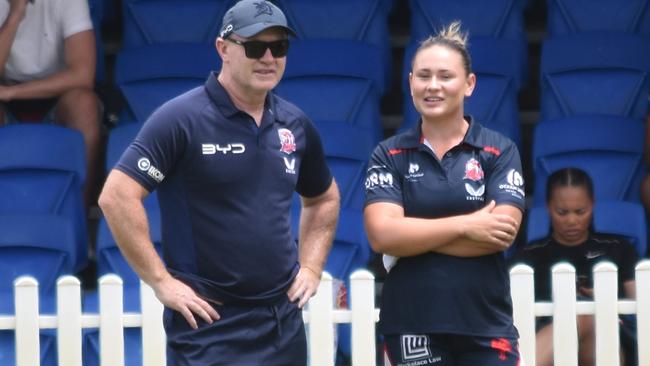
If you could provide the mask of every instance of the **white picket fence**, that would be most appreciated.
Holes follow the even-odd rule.
[[[38,314],[38,283],[32,277],[21,277],[15,280],[15,314],[0,314],[0,330],[16,330],[16,366],[39,366],[39,329],[56,329],[59,365],[82,366],[82,328],[100,328],[100,361],[103,366],[124,366],[124,350],[123,327],[142,327],[142,344],[143,366],[159,366],[165,364],[165,337],[161,321],[163,308],[150,288],[143,283],[141,293],[142,313],[122,313],[123,293],[121,279],[114,275],[106,275],[99,280],[99,314],[81,314],[81,288],[79,280],[70,276],[61,277],[57,284],[57,314]],[[519,265],[511,270],[511,290],[513,298],[515,323],[520,332],[520,350],[527,366],[535,366],[535,316],[554,316],[554,356],[556,365],[577,366],[577,340],[575,319],[577,314],[595,314],[597,339],[597,366],[619,366],[618,314],[636,314],[638,323],[639,366],[650,366],[650,260],[637,264],[636,271],[637,301],[617,299],[617,269],[612,263],[601,263],[595,267],[595,301],[576,301],[575,269],[567,264],[556,265],[553,271],[553,303],[535,302],[534,295],[533,270],[529,266]],[[302,315],[307,326],[311,366],[334,366],[334,324],[351,323],[352,333],[352,362],[354,366],[376,366],[375,327],[380,311],[375,308],[375,278],[367,271],[361,270],[351,276],[350,310],[336,310],[333,305],[331,276],[325,273],[318,292]]]

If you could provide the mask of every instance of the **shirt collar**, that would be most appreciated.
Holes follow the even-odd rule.
[[[218,80],[216,72],[211,72],[205,84],[205,89],[214,104],[226,118],[232,117],[238,113],[245,113],[237,108],[232,101],[226,90]],[[276,104],[271,92],[266,95],[264,111],[264,119],[269,112],[275,121],[279,118],[276,109]]]
[[[423,142],[422,130],[421,129],[422,120],[420,118],[416,125],[409,129],[401,135],[397,142],[397,147],[406,149],[413,148],[418,148]],[[484,128],[469,115],[463,118],[468,121],[469,127],[463,139],[462,144],[466,144],[475,147],[482,148],[483,146],[480,142],[481,129]]]

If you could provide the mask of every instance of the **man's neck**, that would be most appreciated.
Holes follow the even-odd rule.
[[[233,82],[231,78],[227,77],[219,73],[218,80],[229,96],[234,105],[240,110],[248,114],[253,117],[258,127],[261,123],[267,92],[260,93],[258,92],[246,91],[238,87],[236,83]]]

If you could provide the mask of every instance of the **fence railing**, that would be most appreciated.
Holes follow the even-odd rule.
[[[57,284],[57,314],[38,314],[38,284],[32,277],[19,277],[14,284],[15,314],[0,314],[0,330],[15,330],[17,366],[39,365],[39,329],[56,329],[59,365],[82,366],[82,328],[99,328],[100,365],[124,366],[124,347],[123,328],[142,327],[142,354],[144,366],[165,365],[165,337],[162,325],[162,306],[151,289],[143,283],[141,287],[141,313],[123,313],[123,292],[121,279],[114,275],[105,275],[99,281],[99,314],[85,314],[81,312],[81,285],[78,279],[70,276],[61,277]],[[576,301],[575,269],[567,264],[556,265],[553,270],[553,302],[535,302],[534,296],[533,269],[524,265],[515,266],[510,272],[515,322],[520,334],[520,351],[528,366],[535,366],[535,318],[539,316],[554,316],[554,356],[556,365],[577,366],[577,341],[576,314],[594,314],[596,321],[597,366],[619,366],[619,341],[618,314],[636,314],[638,335],[638,354],[640,366],[650,366],[650,261],[646,260],[636,266],[636,300],[618,300],[617,269],[612,263],[601,263],[594,268],[594,301]],[[375,327],[380,312],[375,306],[375,278],[367,271],[361,270],[352,274],[350,282],[350,310],[334,310],[331,275],[324,274],[318,293],[309,303],[308,309],[302,313],[307,327],[311,366],[334,366],[334,324],[351,323],[352,361],[353,366],[376,366]]]

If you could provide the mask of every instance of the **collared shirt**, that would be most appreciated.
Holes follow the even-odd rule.
[[[420,124],[405,132],[384,141],[373,152],[366,179],[366,204],[377,202],[391,202],[402,206],[406,217],[439,218],[475,212],[493,199],[498,204],[512,205],[523,211],[525,194],[519,155],[515,144],[505,137],[484,127],[467,116],[469,127],[462,142],[448,151],[442,159],[438,159],[422,137]],[[512,309],[509,288],[509,278],[503,255],[497,254],[466,258],[455,257],[431,252],[415,256],[400,258],[388,274],[383,288],[380,328],[384,334],[450,333],[483,336],[512,336],[517,334],[512,324]]]
[[[326,164],[320,137],[314,126],[298,108],[271,93],[267,96],[262,120],[259,128],[250,115],[237,109],[213,73],[204,86],[196,88],[170,101],[154,112],[116,166],[150,191],[157,188],[161,211],[162,227],[163,257],[171,273],[189,284],[200,293],[217,301],[236,303],[263,301],[283,296],[298,270],[297,245],[290,232],[290,206],[294,191],[309,197],[324,193],[331,184],[332,176]]]

